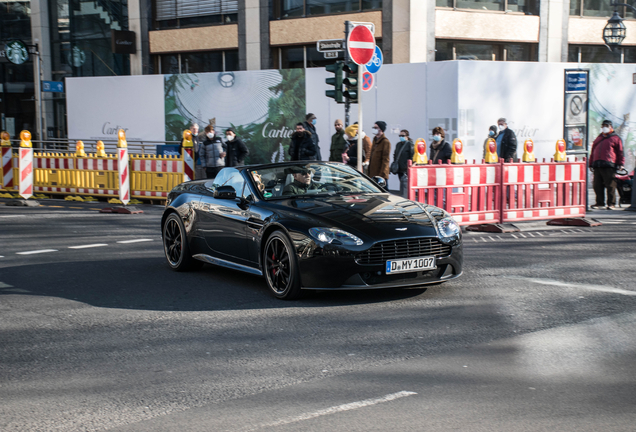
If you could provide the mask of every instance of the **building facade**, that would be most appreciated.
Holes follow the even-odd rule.
[[[188,73],[245,70],[322,67],[333,62],[315,49],[317,40],[344,38],[344,20],[374,23],[377,44],[383,49],[385,63],[409,63],[454,60],[636,63],[636,18],[631,8],[618,7],[628,31],[623,46],[611,51],[603,44],[602,31],[613,11],[610,0],[54,0],[31,1],[0,0],[0,35],[3,43],[17,38],[29,45],[38,45],[42,80],[63,81],[65,77]],[[3,129],[33,129],[39,114],[37,87],[34,83],[35,67],[33,59],[21,65],[11,64],[0,54],[0,108]],[[50,137],[66,137],[65,101],[63,93],[43,93],[42,113],[43,131]],[[121,29],[135,32],[134,54],[113,54],[112,35]]]

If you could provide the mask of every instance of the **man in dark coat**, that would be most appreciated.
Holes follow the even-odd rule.
[[[315,127],[317,120],[316,116],[312,113],[308,113],[306,116],[306,121],[302,124],[305,130],[311,133],[312,138],[312,142],[314,143],[316,150],[315,160],[321,161],[321,153],[319,143],[319,138]]]
[[[369,158],[369,164],[368,175],[371,177],[378,176],[383,178],[388,182],[389,175],[391,152],[391,145],[388,139],[384,133],[387,126],[385,121],[376,121],[372,129],[375,135]]]
[[[317,160],[316,157],[317,152],[316,147],[313,141],[311,132],[305,130],[303,123],[298,123],[296,126],[296,131],[292,135],[289,150],[289,155],[292,161],[305,160]]]
[[[236,136],[236,132],[232,128],[228,128],[225,132],[227,143],[226,161],[225,165],[226,167],[243,166],[245,159],[249,153],[249,151],[245,144]]]
[[[605,190],[607,190],[607,209],[613,209],[616,201],[615,192],[616,187],[615,174],[616,170],[622,169],[625,163],[622,139],[614,132],[611,120],[604,120],[602,124],[601,134],[594,140],[591,151],[588,163],[594,174],[593,185],[596,197],[596,205],[591,206],[592,209],[599,209],[605,207]]]
[[[507,120],[501,117],[498,121],[499,134],[496,139],[497,145],[497,152],[499,157],[506,161],[512,160],[512,162],[517,162],[517,139],[515,133],[507,127]]]
[[[345,132],[342,120],[337,119],[334,124],[336,132],[332,135],[331,141],[329,161],[341,162],[343,153],[348,144],[345,138]]]

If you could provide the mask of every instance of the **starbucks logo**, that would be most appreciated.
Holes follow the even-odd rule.
[[[5,54],[7,59],[12,63],[18,65],[25,63],[29,58],[29,54],[27,46],[22,42],[18,40],[9,42],[5,46]]]
[[[85,53],[77,46],[74,46],[71,52],[68,53],[67,58],[69,64],[75,67],[81,67],[85,63],[86,57]]]

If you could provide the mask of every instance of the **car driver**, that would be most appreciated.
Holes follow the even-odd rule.
[[[313,181],[314,169],[306,167],[292,167],[292,173],[294,181],[283,188],[283,195],[303,195],[308,193],[309,190],[314,191],[323,190],[322,184]]]

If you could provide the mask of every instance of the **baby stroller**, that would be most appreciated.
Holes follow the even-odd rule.
[[[619,196],[619,206],[623,204],[631,205],[632,187],[633,187],[634,171],[630,173],[625,169],[617,171],[615,176],[616,180],[617,188]]]

